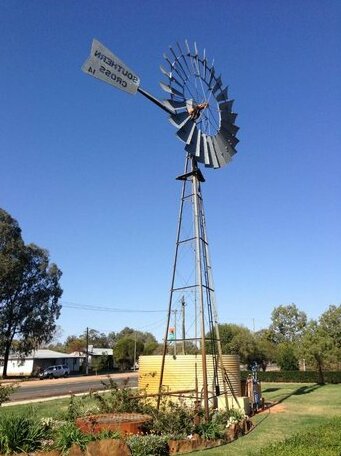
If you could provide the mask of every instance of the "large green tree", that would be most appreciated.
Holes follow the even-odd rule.
[[[17,221],[10,216],[5,210],[0,209],[0,354],[4,359],[3,376],[7,377],[7,365],[13,341],[16,339],[16,351],[22,354],[26,354],[43,343],[49,342],[53,337],[54,331],[56,326],[55,321],[59,317],[61,306],[58,301],[62,294],[59,282],[62,273],[55,264],[49,262],[49,255],[47,251],[34,244],[25,245],[21,235],[21,230]]]
[[[258,352],[255,338],[251,331],[246,327],[235,324],[219,324],[219,331],[222,350],[223,354],[235,354],[239,355],[241,363],[250,365],[255,361],[259,362],[258,356]],[[212,350],[208,341],[207,347],[207,351],[209,354]],[[206,338],[210,338],[209,333]]]
[[[324,384],[324,375],[323,373],[326,368],[333,369],[337,369],[341,362],[341,306],[330,306],[327,311],[323,313],[317,321],[311,320],[306,328],[301,341],[300,348],[300,355],[304,358],[306,363],[316,369],[318,373],[320,383]]]
[[[295,304],[291,304],[286,306],[279,306],[274,308],[271,315],[271,322],[270,329],[273,334],[273,338],[275,343],[289,342],[293,343],[299,340],[307,324],[307,317],[304,312],[299,310]]]
[[[139,356],[143,353],[144,346],[142,342],[138,340],[134,340],[133,338],[127,336],[118,340],[113,349],[113,356],[115,361],[119,366],[121,370],[125,370],[134,365],[134,360],[137,360]]]

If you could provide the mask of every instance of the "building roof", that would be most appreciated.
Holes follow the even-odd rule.
[[[89,357],[90,356],[99,356],[103,355],[112,356],[113,354],[113,349],[111,348],[98,348],[94,347],[91,345],[89,345],[88,350]],[[84,351],[76,351],[71,353],[74,356],[86,356],[86,352]]]
[[[99,356],[104,355],[108,355],[112,356],[113,355],[113,351],[112,348],[97,348],[89,346],[89,355]]]
[[[9,358],[12,359],[22,358],[27,359],[56,359],[61,358],[59,359],[72,358],[77,358],[82,357],[81,355],[73,354],[69,354],[55,351],[47,349],[38,349],[24,356],[17,353],[12,353]]]

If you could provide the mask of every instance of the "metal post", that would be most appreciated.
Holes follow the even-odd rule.
[[[89,371],[89,359],[88,355],[89,351],[89,329],[87,326],[86,331],[86,367],[85,374],[88,375]]]
[[[182,318],[182,354],[185,355],[185,318],[185,300],[183,295],[181,300]]]
[[[201,346],[202,364],[203,384],[204,408],[206,421],[210,420],[209,419],[208,389],[207,374],[206,351],[205,324],[204,301],[203,291],[202,272],[202,254],[201,249],[200,228],[199,197],[198,190],[199,182],[197,174],[193,172],[192,178],[194,213],[195,250],[196,264],[196,282],[198,290],[199,302],[199,306],[201,318]],[[195,171],[196,163],[194,158],[192,158],[192,170]]]
[[[161,395],[163,380],[165,362],[165,358],[167,351],[167,345],[168,333],[171,315],[171,311],[173,296],[173,292],[175,280],[176,267],[177,263],[179,244],[182,223],[182,219],[184,202],[184,198],[186,186],[186,180],[183,181],[181,196],[181,200],[178,219],[178,223],[176,241],[176,246],[173,267],[171,286],[166,327],[165,330],[162,359],[161,364],[159,384],[157,404],[157,410],[160,407]],[[186,157],[184,173],[187,173],[188,169],[189,161],[189,156]]]
[[[215,290],[212,272],[211,260],[208,245],[208,240],[206,228],[206,224],[203,207],[201,209],[202,217],[203,237],[204,241],[205,257],[208,282],[209,293],[210,297],[212,310],[215,335],[217,342],[218,353],[221,375],[222,375],[224,390],[225,406],[227,411],[229,408],[228,397],[227,393],[228,385],[226,379],[226,375],[225,369],[223,363],[223,356],[221,344],[220,334],[219,327],[217,310],[215,298]]]
[[[135,330],[134,346],[134,362],[133,369],[135,372],[136,368],[136,356],[137,340],[137,334]]]
[[[174,309],[174,341],[174,357],[176,357],[177,353],[176,340],[177,342],[177,309]]]

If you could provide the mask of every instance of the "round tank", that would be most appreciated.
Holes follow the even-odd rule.
[[[202,362],[202,355],[178,355],[174,357],[168,354],[165,358],[165,363],[163,379],[163,391],[174,391],[195,390],[195,380],[197,371],[198,385],[198,391],[201,392],[203,385]],[[140,356],[139,361],[139,378],[138,383],[139,389],[144,389],[149,394],[158,393],[162,358],[162,355],[152,355],[150,356]],[[241,397],[240,368],[240,363],[239,356],[235,355],[223,355],[223,363],[225,371],[227,375],[227,392],[229,396]],[[213,392],[213,359],[211,355],[206,355],[208,386],[208,390]],[[221,370],[219,368],[219,384],[222,393],[224,388]]]

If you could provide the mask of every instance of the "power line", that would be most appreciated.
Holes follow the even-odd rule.
[[[62,306],[65,308],[70,308],[82,310],[95,311],[107,312],[124,313],[165,313],[168,311],[165,309],[155,309],[151,310],[147,309],[148,310],[134,309],[120,308],[108,307],[92,305],[84,305],[82,304],[63,301],[61,301]]]

